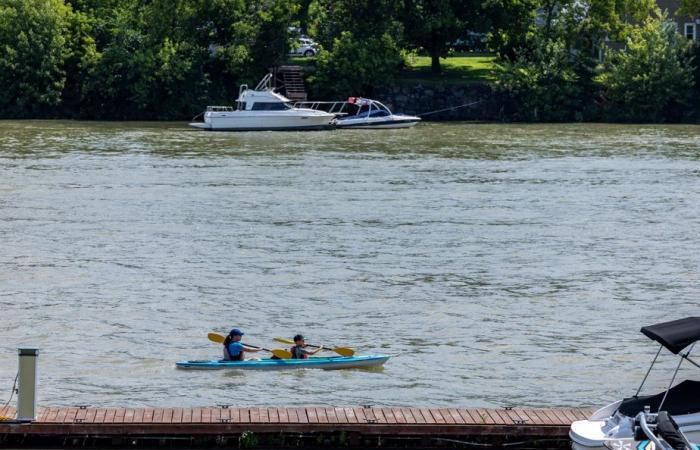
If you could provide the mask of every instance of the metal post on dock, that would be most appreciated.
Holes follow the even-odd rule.
[[[30,422],[36,420],[36,393],[38,348],[18,348],[19,360],[18,387],[17,410],[17,421]]]

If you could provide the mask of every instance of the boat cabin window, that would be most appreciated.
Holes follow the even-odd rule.
[[[275,102],[257,102],[252,105],[251,110],[258,111],[270,111],[285,110],[293,108],[289,103]]]
[[[207,111],[220,112],[229,112],[234,111],[234,108],[230,106],[207,106]]]

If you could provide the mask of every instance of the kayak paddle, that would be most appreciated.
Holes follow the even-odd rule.
[[[332,348],[324,346],[324,349],[328,350],[333,351],[342,356],[348,357],[352,356],[356,353],[352,348],[344,347],[334,347]],[[275,338],[272,340],[282,343],[291,345],[295,344],[293,340],[286,339],[282,338]],[[320,348],[316,345],[307,344],[307,346],[315,348]]]
[[[241,343],[244,346],[257,349],[260,349],[271,353],[278,358],[283,359],[291,359],[291,352],[281,349],[269,349],[248,344]],[[223,344],[225,337],[221,334],[210,332],[208,335],[209,340],[213,342]]]

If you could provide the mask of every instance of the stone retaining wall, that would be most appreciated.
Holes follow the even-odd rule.
[[[473,105],[440,112],[423,116],[424,121],[456,121],[461,120],[494,121],[502,118],[502,112],[503,100],[487,85],[477,84],[465,86],[424,86],[419,84],[414,86],[398,86],[387,88],[377,89],[371,97],[385,103],[393,112],[411,114],[422,114],[477,102]]]

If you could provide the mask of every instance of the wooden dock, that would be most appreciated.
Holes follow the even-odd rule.
[[[559,448],[568,443],[568,430],[571,422],[586,418],[592,411],[586,409],[568,408],[543,409],[521,408],[488,409],[476,408],[342,407],[311,406],[301,407],[231,407],[223,405],[216,407],[176,408],[124,408],[56,407],[39,409],[36,421],[29,423],[0,422],[0,447],[32,446],[54,444],[95,447],[134,445],[142,446],[146,440],[170,446],[175,442],[201,445],[209,443],[224,446],[279,448],[346,447],[350,448],[385,447],[467,447],[471,445],[499,445],[515,441],[532,443],[543,440],[550,443],[545,448]],[[0,409],[0,416],[14,417],[14,408]]]

